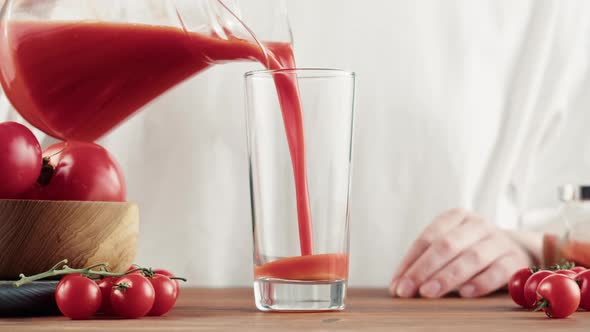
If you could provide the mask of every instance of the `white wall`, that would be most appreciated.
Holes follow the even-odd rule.
[[[300,67],[332,67],[356,71],[359,79],[351,223],[351,285],[385,286],[404,251],[421,229],[440,211],[457,205],[479,210],[476,200],[486,168],[492,161],[502,126],[509,114],[519,111],[510,106],[516,90],[530,95],[537,87],[525,80],[515,87],[512,81],[522,62],[512,61],[524,51],[521,46],[531,35],[530,25],[533,16],[556,12],[547,22],[558,26],[545,34],[566,41],[548,49],[563,52],[565,61],[549,61],[542,69],[547,88],[564,72],[574,72],[563,86],[566,95],[543,101],[538,108],[566,109],[559,126],[551,129],[542,150],[525,170],[527,179],[518,193],[526,193],[524,211],[553,206],[555,185],[565,182],[590,182],[590,147],[586,135],[586,125],[590,123],[587,65],[588,25],[583,23],[589,12],[581,3],[572,1],[565,6],[556,1],[394,1],[290,0],[289,6],[298,63]],[[118,158],[126,172],[130,200],[140,202],[142,218],[138,263],[168,268],[187,277],[193,285],[249,285],[252,277],[251,233],[244,122],[242,73],[261,66],[249,63],[218,66],[184,83],[150,105],[141,113],[102,141]],[[481,209],[491,222],[510,227],[514,225],[514,214]],[[489,197],[500,208],[503,197]],[[538,96],[526,100],[539,101]]]

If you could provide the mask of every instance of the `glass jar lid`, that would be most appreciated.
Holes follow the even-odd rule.
[[[559,199],[562,201],[590,201],[590,185],[581,185],[567,184],[559,187],[558,192]]]

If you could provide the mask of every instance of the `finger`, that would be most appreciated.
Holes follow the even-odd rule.
[[[459,225],[464,222],[468,212],[462,209],[452,209],[437,217],[421,234],[414,242],[403,259],[396,272],[395,273],[390,286],[390,291],[393,293],[397,293],[398,286],[401,281],[400,278],[408,269],[431,245],[435,239],[445,234]],[[403,279],[405,285],[403,288],[407,288],[408,279]]]
[[[502,256],[492,263],[489,267],[459,289],[459,292],[462,297],[477,297],[486,295],[502,287],[514,272],[521,267],[521,262],[523,259],[516,254],[511,254]]]
[[[416,259],[422,255],[424,251],[428,248],[436,237],[442,235],[463,222],[468,212],[462,209],[456,208],[457,209],[452,209],[440,215],[428,226],[424,230],[418,238],[414,242],[408,251],[394,274],[389,288],[390,292],[393,296],[397,295],[396,290],[398,287],[400,276],[405,273],[407,269],[411,266]],[[405,284],[409,281],[405,280]]]
[[[407,271],[404,276],[408,277],[419,287],[435,273],[449,263],[464,251],[491,234],[490,227],[478,218],[470,218],[467,221],[445,235],[434,241],[432,245],[421,255]]]
[[[462,223],[467,215],[467,211],[457,208],[456,209],[452,209],[438,216],[431,224],[426,227],[410,248],[394,274],[394,278],[403,274],[407,269],[428,247],[435,238]]]
[[[497,236],[488,236],[484,239],[479,241],[465,250],[447,265],[438,271],[426,282],[420,287],[419,291],[422,296],[431,298],[440,297],[455,289],[469,280],[479,273],[487,268],[498,258],[506,254],[508,250],[506,246],[499,245],[500,242]]]

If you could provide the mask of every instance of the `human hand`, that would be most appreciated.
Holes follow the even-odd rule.
[[[390,285],[391,295],[402,297],[413,297],[418,293],[422,296],[432,298],[441,297],[457,288],[461,297],[476,297],[485,295],[502,287],[513,273],[524,266],[531,266],[532,260],[528,252],[506,232],[501,230],[477,216],[462,209],[452,209],[437,217],[413,243],[397,270]]]

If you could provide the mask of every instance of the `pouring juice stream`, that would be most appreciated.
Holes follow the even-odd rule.
[[[89,22],[16,22],[10,22],[9,34],[0,34],[0,58],[4,63],[0,69],[0,81],[8,98],[21,115],[34,126],[51,136],[66,140],[94,141],[118,125],[139,109],[175,85],[217,63],[241,60],[253,60],[264,64],[270,69],[293,68],[295,64],[292,48],[288,43],[264,43],[267,54],[256,45],[237,38],[224,40],[171,27],[145,25]],[[313,239],[306,177],[302,112],[295,78],[288,74],[279,74],[274,77],[283,116],[285,129],[294,172],[301,256],[309,256],[309,268],[315,269],[314,275],[318,275],[318,269],[325,269],[319,275],[342,279],[342,266],[349,262],[340,255],[313,255]],[[256,275],[289,279],[291,275],[284,263],[265,267],[257,271]],[[303,257],[294,263],[301,267],[307,264]]]

